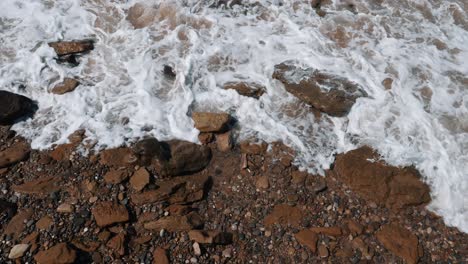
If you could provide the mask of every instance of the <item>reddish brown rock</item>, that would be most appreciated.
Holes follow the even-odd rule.
[[[200,144],[206,145],[212,142],[213,142],[213,141],[215,137],[213,133],[200,133],[198,137],[200,142],[202,143]]]
[[[68,247],[67,243],[61,243],[54,246],[47,250],[41,251],[34,256],[34,258],[38,264],[57,264],[74,263],[76,259],[76,251]]]
[[[39,233],[37,232],[32,232],[32,233],[26,236],[21,243],[23,244],[27,244],[31,245],[30,250],[30,252],[35,252],[38,247],[37,241],[38,243]]]
[[[128,166],[136,162],[137,158],[133,152],[130,148],[114,148],[116,149],[111,149],[103,150],[100,155],[100,163],[103,165],[118,167]]]
[[[80,238],[76,238],[72,240],[71,244],[76,248],[82,251],[92,253],[90,252],[95,252],[97,249],[101,244],[98,242],[93,241],[89,239]]]
[[[286,90],[306,103],[323,112],[333,116],[343,116],[347,114],[354,104],[357,98],[366,96],[364,90],[356,84],[344,78],[315,70],[310,68],[306,69],[301,68],[290,62],[285,62],[275,66],[273,78],[278,80],[285,86]],[[326,90],[321,88],[326,86]]]
[[[308,174],[307,172],[301,171],[293,171],[291,174],[291,182],[296,185],[303,185],[305,181]]]
[[[90,51],[94,49],[94,45],[92,41],[90,40],[84,40],[82,41],[67,41],[53,42],[49,43],[49,46],[53,48],[58,56],[70,55],[71,54],[82,53]]]
[[[192,119],[194,120],[194,124],[197,129],[201,132],[222,132],[228,129],[231,119],[228,113],[221,113],[199,112],[194,112],[192,115]]]
[[[120,233],[116,235],[107,242],[107,247],[111,249],[117,255],[121,256],[125,255],[126,249],[125,239],[125,235],[122,233]]]
[[[402,258],[408,263],[417,263],[419,258],[418,253],[418,238],[408,230],[395,223],[394,223],[383,226],[381,230],[376,233],[377,238],[383,245],[387,249],[396,255]]]
[[[268,176],[260,176],[257,180],[255,185],[257,189],[261,190],[268,189],[269,187],[269,181]]]
[[[223,85],[223,89],[229,90],[230,89],[234,90],[241,95],[258,99],[265,93],[266,88],[263,86],[259,84],[250,82],[228,82]]]
[[[52,218],[48,216],[44,216],[36,222],[36,228],[40,230],[49,230],[53,223],[53,219]]]
[[[153,264],[170,264],[170,262],[168,256],[167,250],[164,249],[160,247],[159,247],[155,249],[153,253]]]
[[[119,169],[111,169],[111,170],[107,172],[104,176],[104,179],[106,183],[113,184],[119,184],[124,181],[128,178],[129,174],[127,170]]]
[[[27,194],[31,194],[44,195],[59,191],[62,187],[61,185],[62,179],[61,177],[54,176],[44,177],[24,183],[25,184],[11,186],[15,192]]]
[[[9,222],[6,226],[3,233],[7,235],[12,235],[14,238],[18,238],[24,230],[25,230],[26,226],[25,222],[29,221],[33,214],[33,210],[29,208],[23,210],[18,212]]]
[[[70,156],[74,150],[76,146],[76,144],[65,144],[57,146],[53,151],[50,152],[50,157],[55,160],[58,161],[62,161],[69,160]]]
[[[391,78],[387,78],[383,80],[382,83],[382,84],[386,90],[390,90],[392,89],[393,79]]]
[[[216,134],[216,142],[218,150],[222,152],[226,152],[230,151],[233,147],[233,140],[232,135],[230,131],[220,134]]]
[[[149,230],[153,230],[157,232],[163,229],[167,231],[172,232],[188,231],[202,226],[203,222],[200,216],[197,213],[193,212],[189,214],[184,216],[169,216],[161,218],[155,221],[151,221],[144,223],[144,228]]]
[[[244,141],[240,143],[240,148],[242,153],[257,155],[259,155],[265,153],[268,147],[268,144],[264,142],[259,143],[255,143],[247,141]]]
[[[420,180],[420,174],[412,167],[400,168],[388,165],[379,159],[379,156],[370,147],[362,147],[337,156],[333,170],[338,179],[342,181],[346,184],[354,191],[364,198],[386,206],[389,208],[396,210],[409,206],[424,204],[430,202],[429,187]]]
[[[188,233],[190,240],[192,240],[198,243],[203,244],[217,244],[226,245],[232,243],[232,239],[233,237],[231,233],[223,232],[215,230],[192,230],[188,232]]]
[[[51,89],[51,91],[53,94],[62,95],[73,91],[78,87],[80,83],[76,80],[71,78],[64,78],[63,82],[60,83],[55,86]]]
[[[300,227],[303,216],[302,212],[299,208],[295,207],[285,204],[279,204],[274,207],[272,212],[264,219],[265,226],[269,227],[275,224],[279,224],[283,226],[287,226],[289,225],[296,228]]]
[[[363,233],[364,227],[360,224],[357,222],[353,220],[348,220],[347,222],[347,226],[350,232],[353,236],[355,236],[359,235]]]
[[[316,233],[323,234],[328,236],[337,237],[342,235],[342,229],[339,227],[314,227],[309,229],[311,230],[311,231]]]
[[[140,168],[140,169],[136,171],[133,175],[130,180],[130,183],[133,189],[137,191],[139,191],[143,190],[145,186],[149,183],[150,179],[150,176],[148,172],[145,168]]]
[[[6,91],[0,90],[0,125],[10,125],[14,124],[15,120],[19,119],[19,118],[27,116],[33,113],[37,108],[34,102],[30,99],[24,96]]]
[[[318,235],[314,232],[308,229],[305,229],[295,234],[295,238],[301,245],[306,247],[309,248],[314,254],[317,250]]]
[[[95,219],[98,226],[102,227],[110,225],[117,223],[126,222],[129,220],[129,215],[127,210],[125,206],[121,205],[111,202],[100,202],[92,209],[92,213]]]
[[[8,148],[0,152],[0,168],[2,168],[7,167],[24,160],[28,158],[30,152],[30,148],[28,144],[24,142],[17,142]]]

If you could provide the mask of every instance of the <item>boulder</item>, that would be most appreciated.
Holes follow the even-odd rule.
[[[25,142],[21,142],[21,141],[15,143],[11,146],[4,150],[0,152],[0,168],[2,168],[10,166],[26,159],[29,157],[30,149],[30,145]]]
[[[10,125],[14,123],[17,119],[31,115],[37,108],[34,102],[30,99],[24,96],[6,91],[0,90],[0,125]]]
[[[391,166],[380,160],[378,154],[370,148],[366,146],[337,156],[335,162],[332,172],[334,173],[338,180],[342,181],[363,198],[385,206],[396,211],[409,206],[415,206],[425,204],[430,201],[429,187],[421,181],[420,176],[417,170],[411,167],[402,168]]]
[[[419,257],[418,252],[418,238],[408,230],[395,223],[391,223],[384,226],[376,234],[377,238],[383,246],[394,254],[400,257],[410,264],[414,264],[418,262]]]
[[[194,124],[197,129],[201,132],[222,132],[226,131],[229,127],[231,120],[230,114],[224,113],[199,112],[194,112],[192,115],[192,119],[194,120]]]
[[[74,263],[76,259],[76,251],[72,249],[65,243],[60,243],[50,248],[50,249],[38,252],[34,257],[34,258],[38,264],[59,264]]]
[[[51,89],[51,92],[54,94],[61,95],[74,91],[79,84],[80,84],[77,80],[70,78],[64,78],[63,82],[60,83],[55,86]]]
[[[266,88],[260,84],[248,82],[228,82],[223,85],[223,89],[228,90],[234,90],[241,95],[258,99],[265,93]]]
[[[365,91],[358,85],[342,77],[319,71],[315,69],[309,68],[304,69],[296,65],[292,62],[285,62],[275,66],[273,78],[279,80],[285,87],[287,91],[319,111],[326,113],[332,116],[345,116],[350,110],[354,104],[357,98],[366,96]]]
[[[95,219],[98,226],[103,227],[111,225],[117,223],[127,222],[129,219],[129,215],[128,211],[125,206],[111,202],[101,202],[92,209],[92,213]]]
[[[64,41],[52,42],[48,44],[49,46],[53,48],[58,56],[62,56],[80,53],[83,53],[88,52],[94,49],[94,42],[91,40],[83,40],[79,41]]]

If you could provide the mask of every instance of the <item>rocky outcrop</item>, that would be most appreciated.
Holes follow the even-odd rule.
[[[2,168],[7,167],[24,160],[28,158],[29,157],[30,149],[30,145],[25,142],[17,142],[8,148],[0,152],[0,168]]]
[[[231,117],[226,113],[222,113],[200,112],[194,112],[192,115],[192,119],[194,120],[194,124],[197,129],[201,132],[223,132],[227,130],[231,121]]]
[[[34,102],[30,99],[24,96],[13,93],[6,91],[0,90],[0,125],[9,125],[13,124],[16,120],[30,115],[34,113],[37,108]]]
[[[343,116],[347,114],[354,104],[357,98],[367,95],[360,86],[342,77],[319,71],[315,69],[309,68],[304,69],[296,65],[292,62],[285,62],[275,66],[273,78],[278,80],[284,85],[286,90],[301,100],[322,112],[326,113],[332,116]]]
[[[419,257],[418,250],[418,246],[419,242],[417,237],[405,228],[395,223],[394,223],[383,226],[381,230],[376,233],[377,238],[383,245],[387,249],[396,255],[400,257],[410,264],[414,264],[418,262]]]
[[[223,85],[223,89],[228,90],[234,90],[241,95],[258,99],[265,93],[266,88],[260,84],[248,82],[228,82]]]
[[[388,165],[379,159],[378,154],[368,147],[361,147],[361,148],[338,155],[335,161],[333,171],[338,179],[348,185],[354,191],[364,198],[386,206],[391,209],[396,210],[406,207],[424,204],[430,201],[429,187],[421,181],[421,177],[417,170],[411,167],[400,168]]]
[[[71,249],[66,243],[61,243],[54,246],[47,250],[41,251],[34,256],[34,258],[38,264],[59,264],[74,263],[76,259],[77,255],[75,250]]]

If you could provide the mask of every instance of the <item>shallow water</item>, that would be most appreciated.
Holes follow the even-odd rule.
[[[49,148],[52,144],[65,143],[68,135],[80,128],[85,128],[88,142],[97,142],[97,148],[117,146],[149,134],[163,140],[177,138],[196,142],[198,134],[189,115],[193,110],[227,111],[239,120],[239,138],[260,138],[269,142],[281,140],[298,152],[297,164],[313,173],[323,174],[333,160],[333,155],[367,143],[378,150],[386,161],[395,165],[415,165],[431,186],[433,200],[429,208],[444,217],[446,223],[468,232],[468,110],[468,4],[465,0],[438,1],[432,0],[404,1],[400,0],[326,1],[322,8],[328,14],[321,18],[310,5],[310,1],[250,0],[246,7],[209,8],[209,1],[182,0],[176,1],[145,1],[145,6],[132,12],[144,12],[136,28],[127,19],[130,9],[138,1],[70,0],[55,1],[37,0],[1,0],[0,5],[0,88],[24,94],[38,101],[40,109],[34,119],[15,125],[14,129],[31,140],[34,148]],[[311,67],[344,77],[362,86],[369,96],[358,100],[347,117],[317,119],[307,106],[288,94],[280,83],[271,78],[275,64],[294,59],[304,67]],[[80,39],[91,38],[96,40],[95,50],[80,58],[80,66],[73,68],[57,64],[54,51],[46,45],[48,41]],[[237,80],[251,81],[265,86],[267,92],[258,100],[241,96],[233,91],[221,89],[222,84]],[[47,92],[57,83],[69,76],[76,76],[82,83],[74,92],[63,95],[54,95]],[[175,80],[164,78],[162,70],[165,64],[174,66],[177,76]],[[392,89],[386,89],[382,83],[385,78],[393,78]]]

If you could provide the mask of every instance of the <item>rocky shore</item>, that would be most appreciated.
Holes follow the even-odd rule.
[[[31,150],[27,141],[17,135],[9,126],[18,118],[28,113],[32,104],[29,99],[5,92],[8,99],[0,98],[6,107],[1,118],[4,125],[0,130],[0,185],[1,231],[0,262],[5,263],[274,263],[461,263],[468,261],[468,235],[444,225],[442,219],[423,208],[430,200],[429,188],[420,179],[419,173],[413,167],[399,168],[387,165],[371,148],[365,146],[337,156],[333,168],[323,177],[303,172],[293,165],[294,151],[281,143],[271,143],[247,141],[237,142],[232,130],[234,119],[226,113],[196,112],[192,114],[195,127],[201,131],[200,137],[201,145],[177,140],[162,142],[154,138],[142,139],[126,147],[105,150],[85,157],[76,152],[83,145],[84,131],[78,131],[70,136],[70,143],[45,151]],[[327,109],[341,115],[346,109],[334,109],[321,105],[318,109]]]

